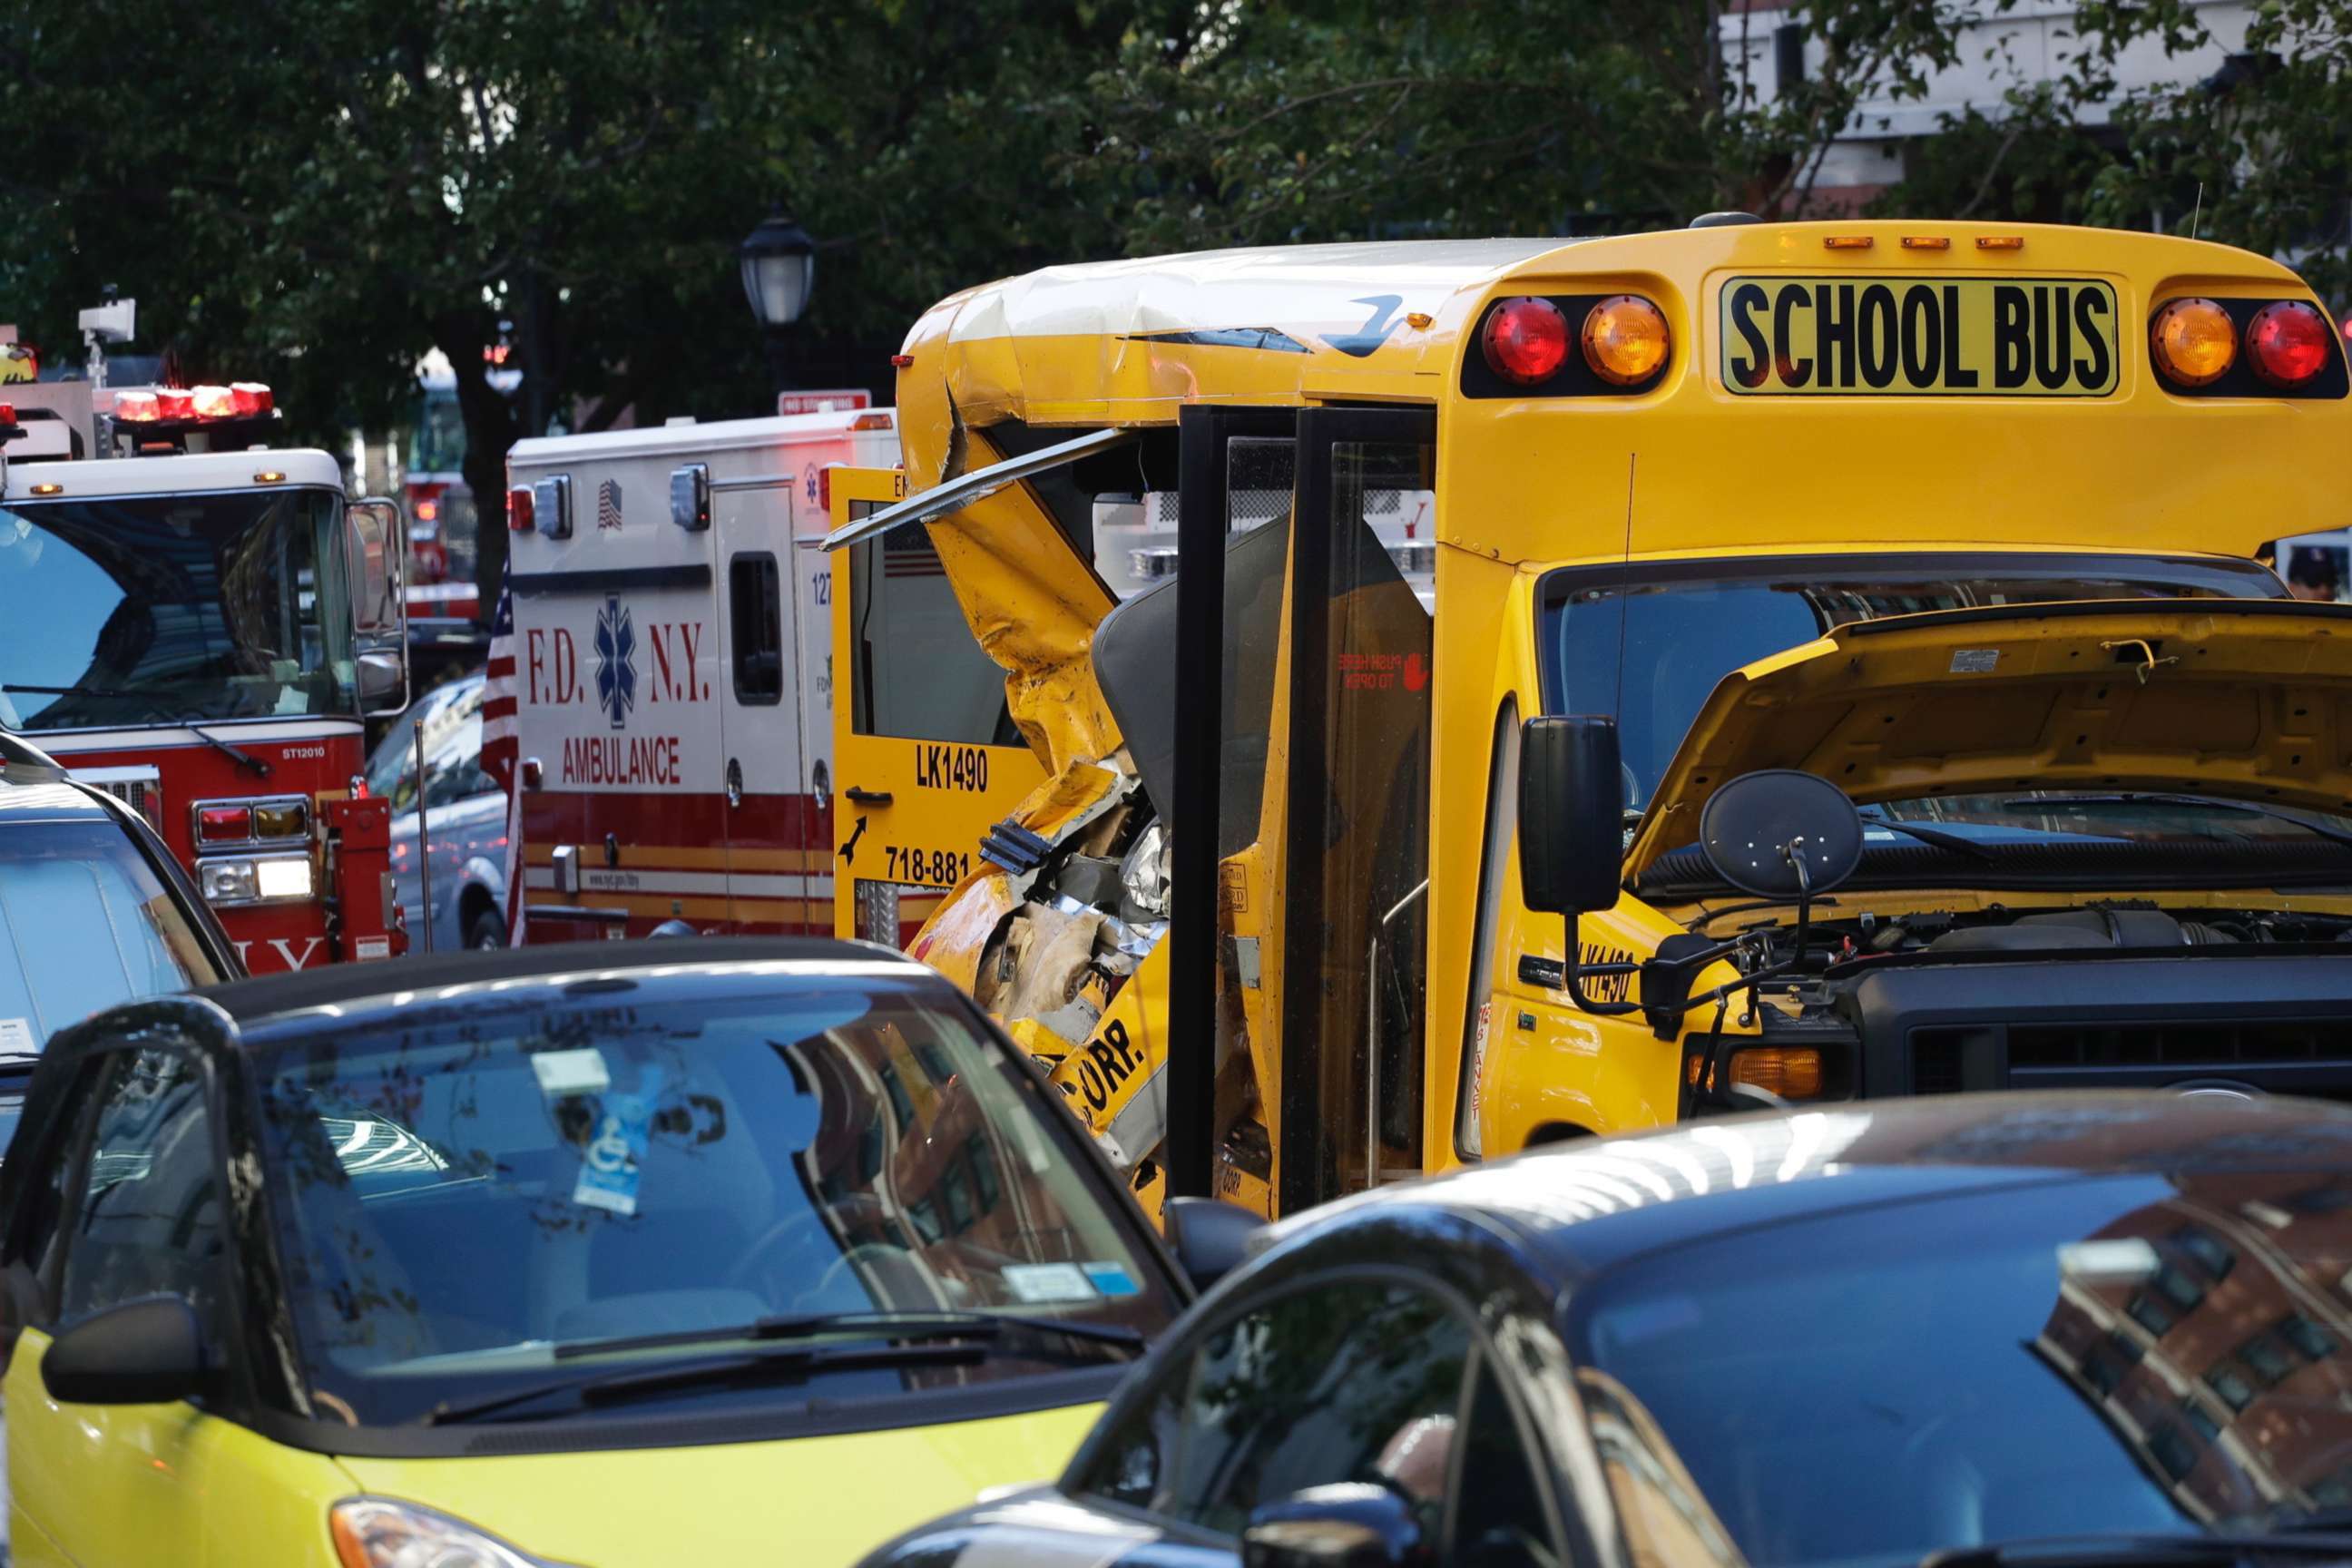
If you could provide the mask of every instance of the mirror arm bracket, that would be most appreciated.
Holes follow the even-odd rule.
[[[1588,965],[1581,963],[1575,950],[1577,944],[1571,940],[1569,944],[1570,952],[1563,966],[1563,984],[1579,1010],[1594,1016],[1612,1016],[1627,1015],[1642,1010],[1643,1003],[1605,1001],[1589,995],[1583,986],[1586,976],[1609,977],[1641,974],[1643,965],[1628,962]],[[1575,918],[1572,914],[1569,919],[1572,930]]]

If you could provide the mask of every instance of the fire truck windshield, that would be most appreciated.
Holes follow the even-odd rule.
[[[0,510],[0,723],[23,731],[356,712],[342,553],[337,547],[341,498],[324,489],[24,501]]]

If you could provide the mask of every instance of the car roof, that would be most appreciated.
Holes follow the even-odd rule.
[[[0,773],[0,826],[17,822],[102,819],[108,816],[103,807],[72,784],[62,782],[26,782]]]
[[[88,787],[71,782],[64,769],[41,749],[6,731],[0,731],[0,824],[14,821],[90,820],[108,816],[105,807]]]
[[[2015,1091],[1857,1102],[1796,1112],[1701,1118],[1656,1133],[1547,1147],[1416,1183],[1354,1195],[1274,1226],[1261,1247],[1311,1234],[1339,1216],[1433,1207],[1501,1220],[1549,1259],[1564,1281],[1639,1254],[1763,1224],[1990,1188],[2127,1174],[2169,1177],[2202,1172],[2338,1173],[2352,1169],[2352,1107],[2287,1098],[2244,1099],[2154,1091],[2039,1093]]]
[[[500,994],[528,994],[535,981],[553,988],[586,977],[652,972],[649,977],[689,987],[699,978],[787,963],[817,971],[853,965],[862,973],[948,984],[937,973],[887,948],[868,943],[814,938],[681,937],[625,942],[594,941],[408,957],[386,963],[350,963],[224,983],[194,993],[220,1006],[244,1028],[289,1015],[333,1006],[346,1015],[397,1008],[424,993],[499,983]]]

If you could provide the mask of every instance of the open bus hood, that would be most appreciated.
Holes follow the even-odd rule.
[[[1629,882],[1669,851],[1697,840],[1701,810],[1715,789],[1743,773],[1769,768],[1802,769],[1835,782],[1858,802],[2042,789],[2169,791],[2339,813],[2352,802],[2352,608],[2283,600],[2141,599],[1942,611],[1851,624],[1726,676],[1695,719],[1660,784],[1626,857]]]

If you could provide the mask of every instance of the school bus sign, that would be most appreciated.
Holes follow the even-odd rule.
[[[2114,289],[2105,281],[2079,279],[1782,277],[1732,277],[1720,291],[1722,373],[1727,388],[1741,395],[2105,396],[2116,390],[2119,363],[2117,307]]]

